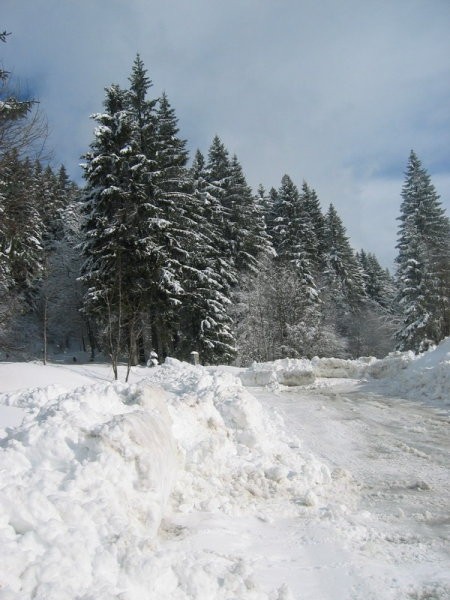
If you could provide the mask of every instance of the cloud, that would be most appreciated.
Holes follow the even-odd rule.
[[[278,186],[282,175],[287,172],[300,185],[305,178],[318,192],[325,208],[332,201],[342,216],[354,244],[376,252],[386,265],[393,262],[396,226],[393,207],[398,211],[403,173],[411,147],[415,149],[427,169],[444,183],[439,191],[450,210],[448,149],[450,145],[450,35],[450,4],[445,0],[426,3],[420,0],[382,0],[372,3],[355,0],[229,0],[225,2],[171,0],[165,3],[150,0],[2,0],[3,25],[14,34],[1,48],[6,66],[11,67],[36,90],[49,117],[55,154],[78,177],[79,155],[86,151],[93,134],[89,114],[101,109],[104,87],[112,82],[126,84],[135,52],[140,52],[154,83],[154,95],[166,91],[179,116],[181,131],[194,151],[199,146],[205,153],[214,134],[219,134],[232,153],[236,152],[252,185]]]

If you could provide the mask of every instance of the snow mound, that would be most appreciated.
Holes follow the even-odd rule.
[[[291,359],[288,358],[266,363],[253,363],[251,367],[240,372],[239,376],[244,386],[261,386],[273,384],[278,384],[288,386],[308,385],[314,382],[315,376],[311,362],[306,359]]]
[[[333,358],[323,358],[315,357],[311,360],[305,359],[291,359],[287,358],[265,363],[255,363],[250,367],[239,372],[239,376],[244,386],[250,387],[257,386],[281,385],[286,386],[299,386],[313,384],[317,378],[343,378],[360,379],[366,376],[369,369],[379,361],[373,357],[363,357],[356,360]]]
[[[0,598],[7,600],[24,600],[31,597],[44,600],[146,600],[201,600],[239,598],[247,600],[272,600],[290,597],[287,588],[265,592],[255,580],[252,561],[225,549],[219,556],[176,541],[185,535],[172,515],[192,520],[192,513],[253,516],[263,519],[319,510],[331,477],[329,469],[308,453],[301,452],[299,440],[287,438],[276,411],[267,412],[232,372],[221,372],[168,359],[164,365],[149,369],[133,369],[134,384],[97,384],[68,391],[58,385],[0,394],[0,404],[19,409],[24,416],[22,424],[8,430],[0,443]]]
[[[6,575],[0,576],[1,597],[15,599],[32,597],[59,600],[78,598],[112,599],[120,588],[127,589],[135,574],[129,566],[131,556],[135,565],[154,542],[180,462],[179,452],[171,431],[171,421],[165,405],[162,390],[112,384],[84,387],[67,394],[56,387],[9,395],[2,400],[26,410],[23,424],[1,441],[0,468],[2,473],[0,495],[0,540],[2,571]]]
[[[278,414],[266,412],[256,398],[249,393],[232,373],[214,371],[168,359],[165,364],[151,371],[147,382],[164,386],[172,395],[169,411],[173,421],[173,433],[185,455],[185,468],[175,485],[173,496],[174,508],[183,512],[198,510],[238,515],[252,513],[258,510],[270,511],[270,500],[275,497],[288,497],[303,505],[308,505],[305,499],[314,489],[320,497],[320,487],[332,481],[327,467],[310,455],[299,452],[300,441],[286,438],[281,434],[282,424]]]
[[[411,364],[415,357],[414,353],[411,351],[406,352],[393,352],[384,358],[376,360],[368,365],[364,375],[376,379],[380,379],[396,377]]]
[[[324,358],[314,357],[311,361],[314,373],[317,377],[330,378],[340,378],[359,379],[365,376],[369,366],[375,363],[377,359],[373,357],[362,357],[356,360],[333,358]]]
[[[414,358],[407,356],[408,361],[403,370],[395,375],[389,383],[391,393],[412,399],[443,404],[450,405],[450,336],[441,342],[438,346]]]

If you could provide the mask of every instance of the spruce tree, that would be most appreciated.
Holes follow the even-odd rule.
[[[436,343],[450,333],[449,299],[450,295],[450,225],[429,175],[415,153],[411,150],[401,195],[402,199],[399,231],[398,235],[397,278],[399,289],[398,301],[403,313],[403,321],[396,335],[399,349],[411,349],[418,352],[426,344],[432,342]]]
[[[328,282],[332,287],[348,304],[351,308],[356,309],[365,298],[364,282],[363,273],[347,236],[345,228],[333,204],[331,204],[325,218],[325,237],[326,241],[325,256],[326,274]]]
[[[313,225],[309,215],[304,209],[304,201],[299,192],[297,187],[287,174],[282,179],[277,196],[276,215],[274,233],[278,260],[293,267],[303,287],[303,292],[307,301],[314,303],[318,301],[314,269],[317,242]]]
[[[363,272],[347,237],[345,228],[334,206],[331,204],[325,218],[325,237],[324,270],[320,283],[321,295],[324,305],[324,317],[327,323],[333,327],[338,335],[346,339],[349,354],[353,356],[361,355],[361,345],[359,341],[361,316],[365,308],[366,297],[365,293]]]
[[[266,256],[271,254],[272,250],[269,237],[266,232],[263,214],[250,187],[247,183],[241,166],[235,154],[230,162],[230,172],[225,202],[229,209],[228,232],[228,237],[231,248],[231,254],[235,265],[238,272],[247,271],[256,272],[260,262]]]
[[[184,318],[184,328],[190,348],[198,351],[202,362],[207,364],[221,362],[229,362],[234,358],[236,353],[234,336],[232,330],[232,322],[229,312],[231,302],[230,297],[231,283],[229,275],[229,262],[221,255],[221,232],[216,229],[215,225],[222,218],[215,213],[221,209],[216,197],[210,195],[209,190],[208,176],[203,155],[197,150],[191,169],[191,173],[194,189],[196,224],[195,230],[197,233],[186,270],[185,282],[187,297],[183,310]]]
[[[313,233],[307,242],[309,257],[316,270],[322,270],[324,263],[324,255],[326,246],[325,233],[325,219],[321,209],[319,200],[315,190],[308,185],[306,181],[304,181],[301,189],[302,209],[309,220],[311,224]]]
[[[394,301],[396,292],[395,287],[395,283],[388,270],[382,268],[375,254],[362,250],[356,255],[362,269],[364,278],[364,285],[366,294],[369,300],[374,302],[385,311],[390,312],[394,311]]]
[[[84,175],[87,183],[84,196],[84,210],[86,217],[84,228],[85,241],[83,249],[84,261],[82,269],[82,279],[87,289],[84,300],[84,308],[87,314],[95,317],[102,326],[104,341],[112,362],[115,377],[117,378],[117,365],[120,354],[127,346],[130,352],[130,338],[134,337],[137,317],[142,308],[143,294],[147,289],[147,283],[142,274],[141,265],[152,258],[145,241],[138,234],[133,225],[139,217],[140,210],[145,204],[145,186],[138,180],[142,158],[133,148],[132,125],[124,91],[114,85],[106,90],[105,112],[94,116],[98,124],[90,151],[85,157]]]
[[[179,137],[178,120],[165,92],[161,97],[156,114],[155,145],[156,171],[154,177],[154,187],[158,204],[164,224],[161,229],[162,241],[165,251],[165,263],[160,281],[158,303],[153,302],[153,336],[158,338],[159,352],[163,355],[177,353],[181,335],[179,319],[180,307],[186,300],[186,293],[184,281],[199,228],[191,177],[186,165],[188,157],[185,140]]]
[[[21,160],[17,151],[13,150],[3,157],[3,245],[2,252],[7,255],[10,274],[14,283],[14,287],[19,294],[25,294],[29,309],[32,305],[36,282],[39,278],[43,267],[43,244],[44,226],[38,210],[32,187],[32,165],[28,159]]]

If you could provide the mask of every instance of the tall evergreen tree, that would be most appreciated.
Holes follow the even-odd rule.
[[[208,173],[206,169],[204,156],[197,150],[191,169],[191,175],[194,187],[195,209],[197,220],[195,242],[186,271],[186,279],[187,301],[184,307],[184,321],[189,343],[200,353],[201,360],[205,363],[228,362],[234,358],[236,351],[231,318],[229,314],[231,286],[229,263],[221,254],[221,233],[214,225],[222,220],[220,215],[221,209],[218,199],[209,193]]]
[[[301,191],[302,207],[304,212],[311,224],[313,233],[310,237],[307,242],[309,256],[316,270],[322,269],[324,264],[324,255],[326,246],[325,231],[325,219],[321,209],[319,200],[315,191],[304,181],[302,185]]]
[[[397,278],[399,289],[399,303],[404,315],[403,322],[397,333],[398,347],[402,349],[412,349],[418,352],[424,343],[437,342],[450,333],[450,225],[430,177],[415,153],[411,150],[401,195],[402,199],[398,239]]]
[[[27,295],[29,303],[36,282],[41,274],[43,263],[43,240],[44,228],[32,191],[32,167],[29,160],[21,160],[17,151],[14,150],[3,157],[3,245],[2,252],[8,257],[9,269],[16,290]]]
[[[388,270],[382,268],[375,254],[362,250],[356,255],[363,272],[365,291],[368,298],[386,311],[391,312],[394,308],[394,301],[396,293],[394,281]]]
[[[199,228],[198,221],[199,217],[195,209],[196,202],[193,193],[192,179],[186,165],[188,157],[185,140],[179,137],[178,120],[165,92],[161,97],[156,115],[155,146],[156,171],[154,178],[154,186],[164,225],[161,230],[166,262],[164,279],[167,286],[167,290],[160,286],[159,303],[153,303],[153,337],[158,337],[159,352],[163,355],[176,352],[180,342],[179,305],[186,301],[186,291],[184,282],[187,267],[191,259],[191,254],[195,246]]]
[[[325,233],[326,245],[325,254],[326,274],[328,282],[338,295],[345,299],[349,306],[356,309],[365,296],[363,273],[348,239],[345,228],[333,204],[331,204],[325,218]]]
[[[271,243],[265,227],[264,218],[256,199],[247,183],[241,166],[235,154],[231,161],[228,187],[225,202],[229,212],[229,219],[227,225],[227,237],[231,246],[231,254],[238,272],[247,271],[256,272],[260,261],[266,256],[272,253]]]
[[[279,260],[293,266],[302,285],[306,299],[314,304],[318,299],[315,280],[314,265],[316,259],[317,245],[315,231],[309,214],[305,211],[303,198],[300,194],[298,189],[289,176],[285,175],[282,179],[280,187],[278,191],[274,232],[276,247]]]
[[[106,89],[105,112],[94,116],[98,124],[90,152],[86,155],[85,178],[87,183],[84,197],[86,220],[84,225],[85,241],[83,251],[85,260],[82,270],[82,279],[87,289],[84,301],[84,308],[87,313],[96,317],[103,327],[105,343],[112,361],[114,372],[117,379],[117,364],[121,351],[126,347],[131,350],[130,339],[136,335],[136,321],[142,307],[148,285],[141,266],[152,260],[148,239],[143,238],[133,225],[139,218],[141,211],[146,217],[146,186],[138,179],[143,159],[141,153],[136,153],[133,144],[131,116],[127,109],[126,95],[117,85]]]

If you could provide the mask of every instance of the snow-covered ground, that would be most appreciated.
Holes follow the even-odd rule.
[[[0,600],[164,600],[247,600],[446,599],[450,597],[449,467],[450,339],[417,359],[409,354],[394,354],[382,360],[345,361],[336,359],[286,360],[252,366],[248,369],[196,367],[173,360],[153,369],[133,368],[130,384],[113,383],[108,365],[0,363]]]

